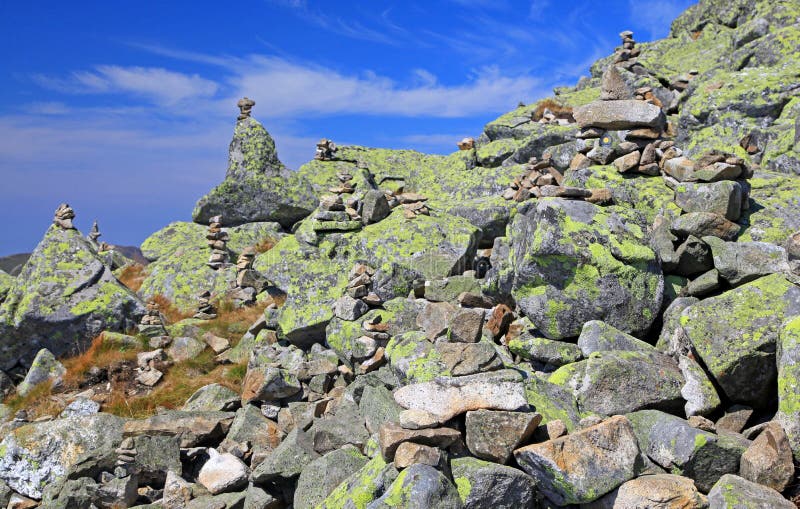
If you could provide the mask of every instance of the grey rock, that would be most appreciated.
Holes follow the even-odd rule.
[[[256,483],[263,483],[269,481],[289,480],[297,477],[305,467],[321,456],[314,449],[311,435],[295,427],[286,437],[276,449],[261,463],[254,468],[251,475],[251,480]]]
[[[584,356],[588,357],[592,352],[613,351],[630,351],[653,352],[655,347],[598,320],[593,320],[585,323],[581,331],[577,344]]]
[[[204,411],[186,411],[170,410],[144,419],[136,420],[129,420],[125,422],[123,432],[125,437],[139,437],[145,435],[175,436],[179,438],[181,448],[195,447],[213,440],[220,439],[227,433],[236,414],[228,412]]]
[[[701,240],[690,235],[675,251],[677,262],[673,272],[678,275],[690,277],[699,274],[705,273],[714,267],[713,260],[709,246]]]
[[[636,508],[668,509],[672,508],[697,509],[703,509],[707,507],[707,500],[697,489],[693,481],[685,477],[669,474],[657,474],[655,475],[647,475],[628,481],[615,490],[594,502],[585,505],[585,509],[613,509]]]
[[[311,437],[314,449],[318,453],[323,454],[350,444],[362,450],[369,440],[370,435],[365,427],[365,423],[354,404],[346,408],[340,405],[336,409],[336,413],[326,415],[322,418],[315,420],[308,432]]]
[[[631,424],[624,416],[615,416],[594,426],[557,439],[524,447],[515,451],[514,455],[521,468],[535,479],[538,488],[545,496],[557,505],[578,504],[590,502],[613,490],[636,475],[639,449]]]
[[[237,411],[226,437],[219,447],[220,451],[226,451],[244,444],[249,444],[253,451],[259,454],[266,454],[277,448],[284,436],[276,423],[264,416],[258,408],[252,405],[246,405]]]
[[[428,302],[418,315],[416,321],[417,325],[425,331],[426,336],[430,339],[434,339],[444,333],[453,316],[458,312],[454,306],[446,302]]]
[[[800,317],[789,321],[781,327],[778,345],[777,361],[778,375],[778,411],[775,418],[782,426],[788,438],[795,459],[800,461],[800,398],[797,394],[800,394]]]
[[[511,509],[533,507],[536,499],[536,486],[533,478],[517,469],[469,457],[454,458],[451,462],[451,468],[454,481],[458,489],[464,509],[479,509],[486,508]]]
[[[781,496],[781,494],[773,489],[752,482],[735,475],[728,474],[721,477],[717,483],[711,488],[708,495],[709,509],[735,509],[741,507],[757,509],[795,509],[795,505]]]
[[[448,328],[450,332],[448,337],[450,341],[467,343],[477,343],[481,337],[485,316],[485,309],[467,308],[460,310],[451,317]]]
[[[661,351],[669,351],[670,342],[674,333],[680,326],[680,317],[683,310],[700,301],[695,297],[680,297],[672,301],[663,314],[663,322],[662,329],[655,347]]]
[[[362,501],[367,504],[381,496],[398,476],[398,471],[391,463],[387,464],[383,459],[381,455],[377,455],[363,467],[340,484],[319,506],[324,509],[330,509],[355,506],[352,502],[356,496]]]
[[[100,408],[100,403],[86,398],[81,397],[76,399],[68,405],[64,409],[59,416],[61,418],[93,415],[99,412]]]
[[[38,385],[46,382],[50,384],[54,387],[58,387],[62,382],[62,378],[66,374],[66,370],[62,364],[58,362],[52,353],[46,349],[42,349],[36,355],[23,381],[17,387],[17,393],[21,396],[25,396]]]
[[[361,213],[362,221],[365,225],[375,223],[381,221],[391,213],[391,209],[384,193],[380,190],[369,190],[364,194],[362,209]]]
[[[707,492],[724,474],[738,472],[740,457],[750,444],[746,439],[732,435],[717,435],[693,427],[681,418],[655,410],[644,410],[626,415],[634,428],[641,451],[657,464],[668,471],[694,479],[700,491]]]
[[[239,407],[240,401],[240,396],[234,391],[220,384],[215,383],[202,387],[192,394],[183,406],[181,410],[188,411],[234,411]]]
[[[769,422],[741,457],[739,475],[746,479],[782,492],[790,485],[795,473],[792,451],[788,439],[781,425],[777,422]]]
[[[729,220],[734,221],[740,218],[743,195],[742,186],[737,182],[727,181],[704,184],[683,183],[675,189],[675,203],[685,212],[710,212],[723,216]]]
[[[369,306],[361,299],[355,299],[348,295],[345,295],[337,300],[334,306],[334,315],[343,320],[350,321],[354,321],[361,317],[369,310]]]
[[[301,384],[296,376],[283,369],[271,367],[253,366],[248,369],[242,384],[242,402],[247,403],[254,401],[272,401],[295,395],[302,390]]]
[[[209,448],[208,451],[210,457],[203,465],[199,472],[197,480],[202,485],[212,494],[215,495],[226,492],[237,491],[246,485],[249,473],[246,465],[237,457],[229,453],[218,453],[214,448]]]
[[[371,433],[375,433],[379,431],[381,425],[386,422],[394,422],[398,420],[399,416],[403,409],[396,403],[392,394],[386,387],[382,386],[375,387],[371,386],[366,386],[363,391],[359,404],[359,410],[365,421],[366,427]]]
[[[127,468],[136,474],[142,484],[163,485],[166,480],[166,473],[170,471],[178,475],[182,475],[182,465],[180,455],[180,438],[176,436],[143,435],[133,438],[136,454],[132,463]]]
[[[726,241],[731,241],[735,239],[741,228],[738,224],[728,220],[724,216],[710,212],[693,212],[679,216],[673,221],[671,227],[672,232],[678,235],[685,236],[692,235],[699,238],[707,236],[714,236]]]
[[[662,128],[665,122],[665,117],[660,108],[644,101],[628,100],[616,100],[614,101],[596,101],[574,109],[573,116],[580,127],[594,127],[611,130],[624,130],[642,127]]]
[[[535,336],[526,331],[518,337],[510,340],[507,345],[512,354],[517,355],[523,359],[540,364],[545,368],[556,368],[582,359],[583,355],[581,350],[577,345],[568,342],[551,340]]]
[[[681,395],[687,401],[684,406],[684,410],[687,416],[706,416],[711,414],[717,410],[721,404],[720,398],[714,386],[700,365],[692,358],[684,355],[680,355],[679,360],[679,367],[686,382],[681,389]]]
[[[535,413],[478,410],[467,412],[465,423],[467,447],[474,456],[497,463],[504,464],[510,459],[513,451],[530,438],[542,419],[541,415]]]
[[[486,342],[474,343],[454,343],[440,342],[435,345],[435,349],[439,354],[444,365],[449,373],[454,376],[461,376],[497,370],[503,368],[503,364],[498,356],[494,344]]]
[[[171,358],[176,362],[181,362],[195,358],[204,351],[207,345],[201,341],[191,337],[178,337],[173,339],[170,346],[166,351],[170,358]]]
[[[677,333],[694,348],[711,376],[731,401],[759,408],[770,400],[770,388],[777,377],[775,355],[779,331],[776,325],[792,317],[800,315],[800,289],[779,275],[770,275],[738,287],[715,297],[708,298],[685,309],[680,318],[681,326]]]
[[[720,282],[719,271],[716,269],[712,269],[692,279],[683,291],[685,295],[697,297],[702,297],[716,291],[720,286]]]
[[[657,352],[625,351],[594,352],[588,359],[561,367],[550,376],[549,381],[571,390],[575,396],[579,407],[583,411],[591,411],[603,415],[615,415],[647,408],[656,408],[668,411],[679,411],[685,403],[680,392],[685,382],[678,365],[672,358]]]
[[[749,282],[769,274],[789,272],[788,256],[784,248],[765,242],[726,242],[714,237],[705,237],[703,241],[710,246],[715,267],[719,272],[720,276],[734,286]]]
[[[323,502],[336,487],[367,464],[368,458],[361,454],[355,447],[348,446],[332,451],[308,464],[301,473],[298,479],[293,501],[294,509],[313,509]]]
[[[381,497],[367,505],[367,509],[381,509],[395,507],[403,507],[409,509],[426,509],[434,507],[442,509],[459,509],[463,507],[456,488],[447,477],[434,468],[427,465],[415,464],[402,471],[397,478]]]

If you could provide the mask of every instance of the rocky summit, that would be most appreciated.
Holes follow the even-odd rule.
[[[145,239],[137,262],[99,240],[97,222],[86,239],[72,224],[79,211],[61,203],[40,243],[16,276],[0,274],[0,508],[382,508],[800,508],[800,207],[800,4],[794,0],[702,0],[675,19],[668,38],[641,44],[626,30],[615,53],[594,63],[589,77],[489,122],[478,136],[454,140],[452,155],[348,146],[321,138],[312,160],[294,172],[284,166],[251,98],[239,100],[225,180],[198,201],[191,222],[173,222]]]

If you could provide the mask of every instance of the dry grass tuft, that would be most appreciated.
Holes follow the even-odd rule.
[[[138,292],[140,289],[146,276],[146,270],[145,266],[138,263],[134,263],[123,268],[119,274],[118,280],[133,292]]]
[[[162,295],[157,295],[150,299],[154,301],[159,305],[159,310],[166,320],[168,324],[172,324],[193,316],[193,312],[183,311],[176,307],[169,299]]]
[[[28,418],[31,420],[47,415],[56,416],[63,410],[64,406],[63,402],[53,397],[53,389],[50,382],[44,382],[33,388],[26,396],[22,396],[15,394],[8,397],[4,402],[11,410],[12,415],[20,410],[25,409],[28,413]]]
[[[132,348],[122,349],[118,346],[105,341],[104,336],[101,334],[93,340],[88,349],[81,355],[67,359],[61,361],[67,371],[64,377],[64,386],[68,389],[77,389],[85,378],[90,369],[94,367],[105,368],[122,362],[136,359],[138,352],[144,351],[144,344],[139,348]]]
[[[535,121],[539,121],[543,116],[546,110],[550,110],[558,118],[573,120],[572,114],[573,110],[572,106],[564,105],[554,99],[548,98],[538,102],[534,111],[531,118]]]
[[[214,360],[214,353],[210,350],[206,350],[196,358],[176,364],[169,368],[159,385],[149,394],[136,397],[127,397],[123,390],[116,390],[112,392],[111,396],[103,407],[104,411],[127,418],[143,418],[155,414],[159,407],[173,409],[180,408],[192,394],[202,387],[214,383],[218,383],[237,392],[241,392],[241,385],[246,369],[246,364],[238,365],[217,365]]]
[[[232,345],[236,344],[240,338],[255,321],[263,314],[264,310],[271,302],[259,302],[252,306],[237,308],[229,301],[223,301],[217,304],[217,318],[206,322],[202,324],[202,328],[215,335],[228,339]]]

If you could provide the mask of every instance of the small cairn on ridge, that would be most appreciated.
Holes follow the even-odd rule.
[[[140,333],[145,336],[150,338],[159,336],[168,335],[164,325],[164,320],[160,312],[160,305],[154,300],[149,300],[146,305],[146,311],[142,318],[138,327]]]
[[[403,214],[406,219],[413,219],[419,215],[430,215],[430,211],[426,204],[428,198],[418,193],[405,192],[403,193],[394,195],[394,197],[399,204],[403,206]]]
[[[222,216],[218,215],[211,218],[208,231],[206,238],[211,249],[211,254],[207,265],[215,270],[228,265],[229,261],[229,254],[227,248],[227,241],[230,239],[228,233],[222,229]]]
[[[240,113],[236,120],[242,120],[246,119],[250,117],[253,106],[255,106],[256,102],[248,97],[244,97],[237,102],[238,109],[240,109]]]
[[[103,235],[99,230],[98,222],[95,220],[90,231],[88,235],[89,240],[97,246],[99,237]]]
[[[75,212],[67,203],[61,203],[55,212],[54,217],[54,224],[62,229],[67,230],[75,229],[72,221],[75,217]]]
[[[267,280],[252,268],[256,257],[256,250],[252,247],[246,247],[237,259],[236,268],[237,272],[236,279],[236,286],[228,295],[238,306],[255,304],[257,294],[264,290],[267,285]]]
[[[207,290],[198,295],[198,300],[197,311],[193,317],[193,318],[203,320],[209,320],[217,318],[216,310],[211,302],[211,292]]]
[[[335,159],[337,150],[336,144],[333,141],[326,138],[322,138],[316,145],[316,150],[315,154],[314,159],[322,161],[331,161]]]
[[[320,204],[314,216],[313,229],[316,232],[350,231],[359,230],[362,226],[361,217],[353,206],[357,206],[357,200],[349,201],[346,206],[342,196],[342,194],[327,195],[320,197]]]
[[[548,197],[555,197],[584,200],[594,203],[609,203],[612,195],[608,189],[588,189],[566,186],[562,186],[563,176],[556,168],[552,166],[550,154],[546,154],[541,161],[532,156],[525,166],[525,173],[514,180],[510,187],[506,189],[502,195],[504,199],[522,202],[531,198]]]
[[[628,30],[620,33],[619,35],[622,40],[622,46],[616,49],[614,63],[626,69],[632,68],[637,62],[638,57],[640,54],[640,49],[636,47],[636,43],[633,37],[633,32]]]
[[[471,150],[475,148],[475,142],[474,138],[470,137],[466,137],[457,143],[458,150],[464,151]]]

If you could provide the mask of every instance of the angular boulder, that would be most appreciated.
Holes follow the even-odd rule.
[[[573,116],[580,127],[593,127],[610,130],[626,130],[644,127],[661,128],[665,123],[665,116],[659,107],[644,101],[630,100],[614,100],[612,101],[596,101],[574,109]]]
[[[777,360],[778,378],[778,410],[776,417],[786,433],[796,461],[800,461],[800,315],[785,324],[782,328],[779,339]]]
[[[517,469],[469,457],[451,459],[452,476],[463,505],[465,509],[500,508],[524,508],[533,507],[536,499],[536,486],[533,478]]]
[[[642,228],[636,223],[643,218],[634,211],[615,207],[601,207],[587,202],[556,199],[539,199],[527,212],[517,214],[510,228],[513,274],[512,293],[522,311],[547,338],[560,339],[578,336],[584,323],[591,320],[600,320],[622,331],[636,335],[647,331],[660,310],[663,295],[664,281],[659,262],[654,252],[649,247]]]
[[[747,480],[732,474],[728,474],[721,477],[708,493],[709,509],[735,509],[742,508],[765,509],[796,509],[796,505],[782,497],[780,493],[771,488]]]

